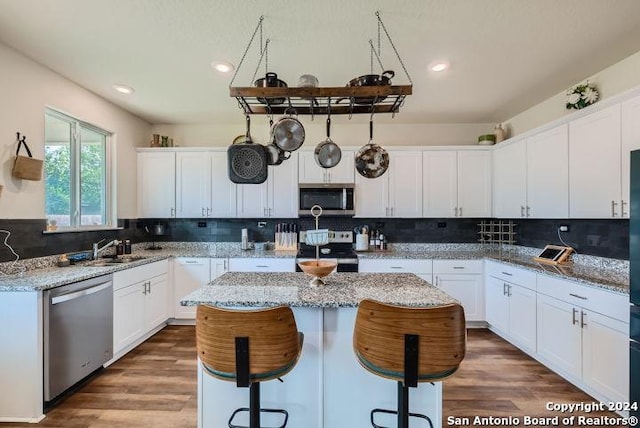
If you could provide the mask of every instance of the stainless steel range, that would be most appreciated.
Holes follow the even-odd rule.
[[[337,272],[358,272],[358,258],[356,253],[353,248],[353,231],[335,231],[330,234],[329,240],[329,244],[320,247],[319,258],[334,260],[337,262]],[[301,269],[298,267],[297,262],[316,259],[316,246],[311,246],[306,244],[306,231],[301,231],[299,235],[300,247],[296,258],[296,271],[301,272]]]

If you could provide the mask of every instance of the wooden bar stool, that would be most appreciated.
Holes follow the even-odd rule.
[[[298,331],[292,310],[288,307],[282,306],[273,308],[256,310],[229,310],[200,304],[197,309],[196,326],[196,341],[198,357],[207,373],[216,378],[227,381],[235,381],[237,386],[250,388],[250,406],[234,410],[227,424],[231,428],[260,428],[260,412],[279,413],[284,414],[284,422],[276,428],[284,428],[288,420],[288,412],[282,409],[260,409],[260,382],[277,379],[291,371],[300,357],[303,341],[303,334]],[[249,412],[249,427],[235,425],[232,420],[241,412]]]
[[[395,306],[371,300],[362,300],[359,305],[354,329],[353,346],[358,361],[367,370],[376,375],[397,381],[398,406],[397,410],[373,409],[370,414],[371,424],[374,428],[384,428],[373,422],[376,413],[397,414],[398,428],[409,428],[409,416],[424,419],[433,427],[431,420],[427,415],[409,412],[409,387],[417,387],[418,382],[431,382],[440,381],[452,375],[458,368],[465,355],[466,343],[465,318],[463,308],[458,304],[419,308]]]

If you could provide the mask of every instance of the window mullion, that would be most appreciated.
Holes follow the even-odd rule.
[[[80,125],[77,121],[72,123],[71,150],[70,162],[71,162],[70,174],[71,190],[70,188],[72,210],[71,221],[72,227],[78,227],[82,224],[80,220],[81,214],[81,208],[80,203],[81,199],[80,170],[80,156],[81,138]]]

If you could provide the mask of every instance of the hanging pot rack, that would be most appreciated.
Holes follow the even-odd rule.
[[[265,17],[261,16],[230,83],[230,96],[236,98],[239,107],[245,115],[256,114],[285,114],[287,110],[293,108],[300,115],[326,115],[330,113],[334,115],[349,115],[349,119],[354,114],[388,113],[395,115],[403,104],[407,96],[412,94],[412,81],[400,56],[378,12],[374,13],[378,20],[378,30],[377,51],[372,40],[368,40],[371,50],[371,74],[373,74],[373,61],[374,53],[380,68],[384,70],[380,59],[381,29],[383,30],[410,83],[409,85],[382,85],[360,86],[322,87],[256,87],[252,86],[244,87],[233,86],[236,77],[258,32],[260,39],[260,57],[251,82],[253,83],[264,58],[265,72],[268,72],[268,52],[269,38],[263,44],[262,24]],[[358,99],[371,99],[375,101],[368,104],[357,103]],[[269,101],[279,99],[278,103]],[[282,103],[282,98],[286,98],[286,102]]]

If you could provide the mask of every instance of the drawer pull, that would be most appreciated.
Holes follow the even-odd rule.
[[[261,268],[267,268],[270,266],[266,265],[256,265],[256,267]]]
[[[453,269],[465,269],[465,267],[461,266],[453,266]]]
[[[573,297],[578,298],[584,300],[589,300],[587,299],[589,298],[585,297],[572,293],[568,294]]]
[[[403,269],[403,267],[399,266],[390,266],[391,269]]]
[[[506,272],[502,271],[501,273],[508,276],[513,276],[513,274]]]
[[[186,263],[184,264],[197,264],[201,262],[193,260],[189,260],[184,262]]]

